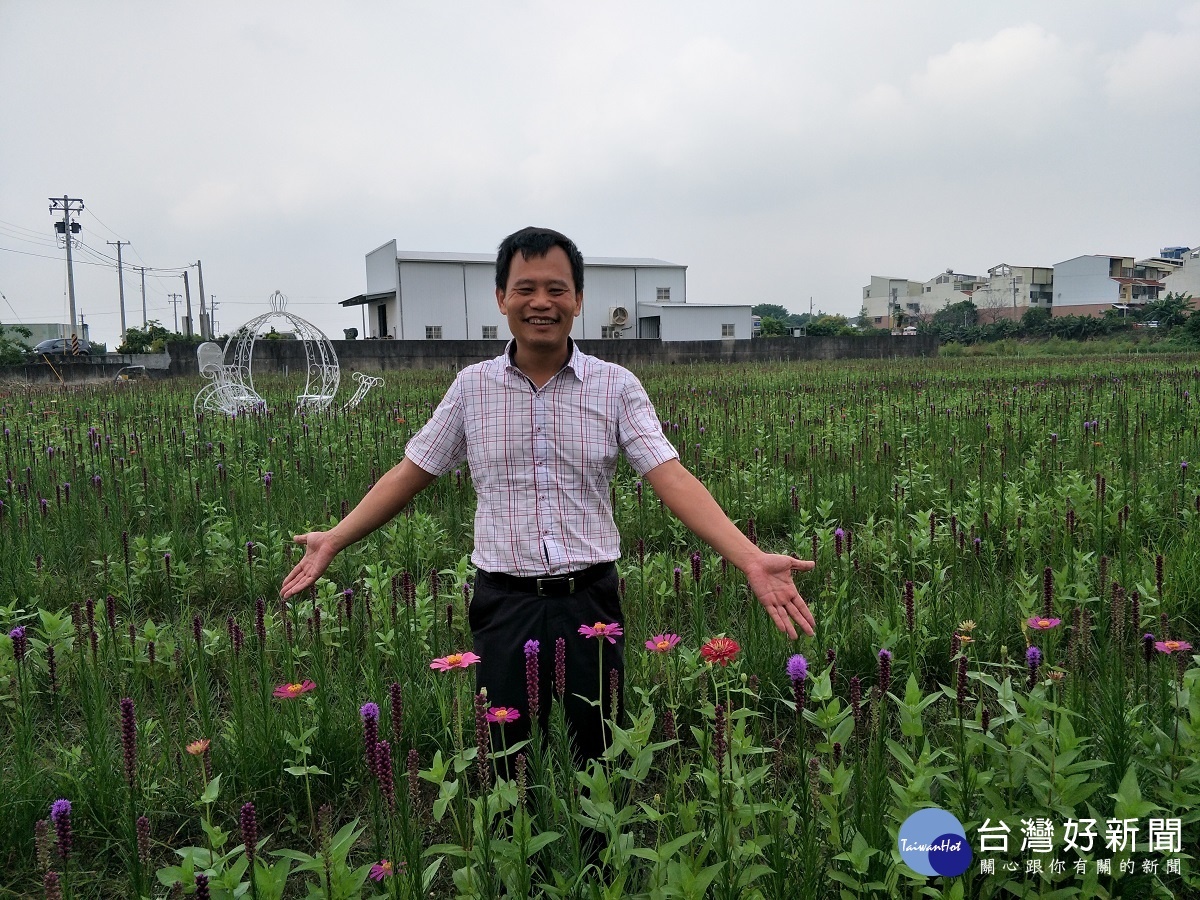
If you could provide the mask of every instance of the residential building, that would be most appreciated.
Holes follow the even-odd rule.
[[[885,276],[871,276],[870,283],[862,288],[863,298],[862,315],[871,327],[892,329],[905,316],[917,315],[921,313],[922,297],[924,293],[924,284],[920,282]]]
[[[342,307],[365,305],[365,337],[410,340],[507,340],[511,335],[495,300],[495,254],[425,252],[398,250],[394,240],[366,254],[366,292],[341,302]],[[576,320],[571,335],[578,339],[644,338],[664,340],[749,339],[751,335],[750,305],[708,305],[687,302],[686,266],[650,258],[585,258],[585,300],[582,313]]]
[[[1003,319],[1019,320],[1029,308],[1051,308],[1055,302],[1053,292],[1055,273],[1053,267],[1021,266],[1001,263],[988,269],[987,278],[978,285],[972,295],[981,322],[985,324]]]
[[[1127,311],[1158,299],[1165,293],[1163,280],[1174,267],[1165,261],[1147,260],[1139,262],[1134,257],[1103,255],[1086,255],[1055,263],[1053,276],[1054,314],[1099,316],[1110,310]]]
[[[1192,306],[1200,306],[1200,248],[1168,248],[1160,253],[1160,257],[1175,258],[1180,264],[1163,278],[1163,296],[1169,293],[1193,298]],[[1178,256],[1167,256],[1172,251],[1179,251]]]
[[[987,277],[957,273],[949,268],[924,283],[920,303],[920,314],[927,317],[948,306],[967,300],[971,300],[974,293],[979,287],[987,282]]]

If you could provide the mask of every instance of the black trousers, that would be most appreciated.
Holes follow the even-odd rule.
[[[564,711],[578,766],[603,755],[607,734],[603,721],[611,714],[610,671],[617,670],[618,718],[623,714],[624,636],[612,643],[606,638],[588,638],[578,632],[581,625],[624,623],[615,563],[607,574],[566,596],[538,596],[536,591],[514,588],[508,580],[479,571],[468,613],[476,653],[482,658],[476,667],[477,689],[486,688],[489,706],[517,707],[521,715],[517,721],[490,729],[493,748],[511,745],[530,736],[530,723],[524,645],[530,639],[538,640],[539,717],[543,736],[547,734],[554,685],[556,640],[562,637],[566,641]],[[603,712],[587,701],[603,696]]]

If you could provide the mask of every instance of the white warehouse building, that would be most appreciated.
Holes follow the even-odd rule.
[[[341,302],[344,307],[363,305],[367,337],[406,340],[453,340],[508,339],[511,335],[495,298],[495,256],[490,254],[401,251],[393,240],[366,254],[366,293]],[[667,341],[751,338],[751,305],[711,305],[686,303],[686,266],[648,258],[585,258],[584,305],[571,333],[577,339],[643,338]]]

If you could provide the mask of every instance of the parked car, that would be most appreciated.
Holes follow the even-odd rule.
[[[31,356],[38,357],[45,355],[55,355],[60,356],[73,355],[72,342],[70,338],[47,339],[37,344],[31,352]],[[90,355],[90,343],[81,339],[79,343],[79,355]]]

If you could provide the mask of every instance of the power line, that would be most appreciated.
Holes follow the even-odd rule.
[[[62,258],[18,250],[12,248],[0,247],[0,251],[14,253],[39,258],[53,260],[60,263]],[[111,268],[110,264],[106,263],[92,262],[84,260],[75,260],[77,264],[100,266]]]

